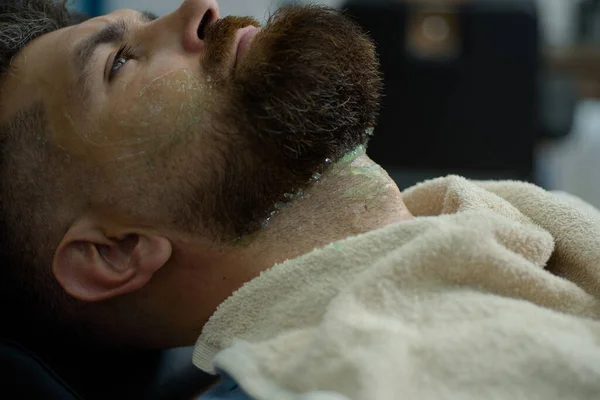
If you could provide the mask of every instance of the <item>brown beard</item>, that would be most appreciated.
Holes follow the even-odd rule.
[[[378,63],[373,44],[357,25],[336,10],[315,6],[282,8],[270,18],[266,26],[257,36],[233,73],[219,75],[219,68],[231,54],[234,34],[239,28],[257,24],[253,20],[227,17],[207,30],[207,53],[203,67],[216,76],[215,84],[226,100],[214,117],[211,137],[214,148],[219,157],[208,185],[197,185],[197,190],[187,201],[187,211],[177,219],[181,222],[202,219],[204,230],[208,225],[222,239],[233,238],[256,231],[273,210],[276,203],[289,201],[290,195],[308,186],[312,175],[327,168],[326,159],[336,160],[368,140],[367,130],[375,126],[382,87]]]

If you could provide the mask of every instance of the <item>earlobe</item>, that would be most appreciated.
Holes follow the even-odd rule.
[[[96,222],[89,218],[83,218],[71,227],[56,250],[53,265],[53,273],[60,284],[70,295],[80,300],[88,302],[101,301],[138,290],[149,282],[155,272],[165,265],[170,258],[172,251],[171,243],[167,238],[142,232],[130,233],[116,237],[108,237]]]

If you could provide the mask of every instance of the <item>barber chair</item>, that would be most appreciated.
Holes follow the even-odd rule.
[[[77,400],[116,399],[139,400],[189,400],[193,398],[211,383],[211,377],[203,373],[192,365],[192,348],[185,348],[125,355],[103,354],[99,351],[77,349],[62,345],[48,351],[34,351],[13,340],[0,339],[0,398],[12,399]]]
[[[534,176],[534,146],[541,130],[538,106],[539,84],[539,40],[537,10],[534,0],[483,0],[445,1],[349,0],[342,6],[374,39],[381,62],[385,86],[382,109],[376,133],[368,149],[368,154],[386,169],[402,188],[425,179],[453,173],[477,179],[514,179],[532,181]]]

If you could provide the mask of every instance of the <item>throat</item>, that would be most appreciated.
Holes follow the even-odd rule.
[[[264,267],[268,268],[277,263],[296,257],[333,242],[381,228],[388,225],[413,218],[403,201],[400,191],[388,174],[365,154],[364,148],[360,148],[333,165],[322,175],[317,175],[308,189],[288,204],[278,209],[259,233],[255,234],[249,242],[248,250],[253,249],[264,259]]]

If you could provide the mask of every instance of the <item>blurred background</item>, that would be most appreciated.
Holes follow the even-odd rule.
[[[321,0],[322,4],[345,9],[376,41],[381,59],[386,87],[382,112],[376,134],[369,149],[370,156],[385,167],[402,189],[426,178],[454,173],[477,179],[515,179],[531,181],[548,189],[571,192],[600,208],[600,0]],[[75,0],[72,6],[93,17],[120,8],[147,10],[162,15],[178,7],[179,1],[149,0]],[[279,7],[292,2],[284,0],[220,0],[222,15],[251,15],[262,20]]]

